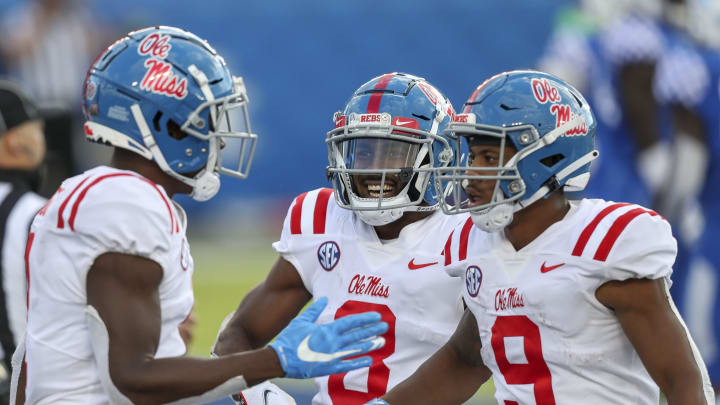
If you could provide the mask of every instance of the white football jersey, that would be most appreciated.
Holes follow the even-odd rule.
[[[506,405],[617,404],[658,405],[659,391],[612,311],[599,302],[594,294],[597,288],[609,281],[635,278],[664,279],[668,288],[676,253],[676,243],[669,224],[655,212],[636,205],[585,199],[571,202],[571,209],[564,219],[552,225],[527,246],[517,252],[501,232],[484,234],[469,220],[448,239],[445,260],[447,271],[465,280],[464,299],[476,318],[482,343],[481,357],[493,373],[497,403]]]
[[[104,167],[97,167],[82,174],[65,180],[46,206],[38,213],[33,222],[26,253],[29,282],[27,334],[26,338],[27,404],[109,404],[108,399],[101,385],[90,341],[85,310],[87,305],[86,276],[95,259],[108,251],[145,257],[158,263],[164,269],[159,291],[162,319],[161,335],[156,357],[181,356],[187,351],[178,331],[179,324],[189,315],[194,302],[191,284],[193,265],[185,235],[185,212],[170,199],[161,187],[133,172]]]
[[[429,357],[446,342],[454,331],[463,313],[461,297],[463,280],[447,275],[438,259],[444,245],[444,236],[465,220],[460,216],[446,216],[437,211],[423,220],[405,226],[397,239],[386,241],[379,240],[374,228],[361,221],[352,211],[341,208],[337,205],[331,189],[318,189],[301,195],[294,200],[285,219],[281,239],[272,246],[297,269],[307,290],[315,297],[327,296],[330,301],[318,320],[321,324],[346,315],[368,311],[378,311],[390,328],[383,336],[386,342],[384,347],[372,353],[373,364],[369,367],[342,374],[315,379],[320,392],[313,398],[313,404],[335,404],[350,405],[361,404],[380,396],[410,375]]]

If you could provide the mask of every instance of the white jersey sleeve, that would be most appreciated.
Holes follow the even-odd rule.
[[[82,237],[86,250],[88,246],[93,252],[88,256],[93,259],[106,252],[114,252],[143,257],[154,261],[161,265],[168,262],[167,257],[170,251],[172,234],[177,231],[178,224],[171,203],[164,193],[154,184],[138,176],[129,175],[105,178],[85,188],[71,204],[67,225]],[[82,266],[85,268],[89,270],[90,266]]]
[[[312,292],[312,272],[316,269],[303,266],[303,261],[299,257],[302,253],[306,253],[311,246],[303,235],[321,234],[330,233],[332,229],[337,229],[339,225],[327,221],[331,211],[341,209],[333,202],[333,189],[321,188],[304,193],[295,198],[291,204],[284,221],[280,240],[274,243],[273,247],[282,257],[293,265],[298,272],[307,290]]]
[[[640,212],[631,210],[628,214],[630,221],[624,230],[620,230],[620,234],[608,254],[607,261],[608,266],[607,270],[609,280],[623,280],[633,278],[647,278],[652,279],[669,278],[672,272],[672,268],[677,254],[677,243],[672,234],[670,224],[658,215],[651,211]],[[632,218],[633,214],[638,216]],[[613,225],[618,227],[618,223]]]
[[[42,207],[47,200],[31,191],[23,195],[10,213],[7,219],[4,251],[10,253],[2,256],[3,282],[9,325],[14,337],[16,344],[22,339],[25,330],[26,316],[26,296],[27,290],[24,255],[29,227],[33,217]],[[13,353],[7,353],[8,358]]]
[[[582,231],[574,247],[572,255],[591,259],[595,263],[601,264],[604,271],[593,276],[601,281],[615,280],[621,281],[633,278],[657,279],[670,277],[677,252],[677,243],[672,234],[670,224],[654,211],[634,204],[604,202],[596,208],[597,212],[588,217],[588,222],[583,224]]]

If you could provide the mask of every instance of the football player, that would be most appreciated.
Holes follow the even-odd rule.
[[[386,343],[383,349],[373,352],[370,368],[315,379],[319,389],[313,404],[361,404],[381,395],[408,376],[433,352],[448,340],[463,312],[460,290],[462,280],[447,276],[436,258],[443,248],[445,235],[462,222],[462,217],[444,215],[440,212],[431,169],[451,164],[453,155],[443,131],[454,115],[453,107],[439,91],[424,79],[404,73],[388,73],[372,79],[356,90],[343,110],[334,115],[335,128],[327,134],[329,158],[328,173],[334,187],[312,190],[295,198],[285,219],[280,240],[272,246],[280,255],[264,282],[255,287],[244,299],[227,326],[220,334],[214,351],[220,355],[261,347],[271,340],[312,297],[327,295],[329,302],[319,319],[328,320],[364,311],[377,311],[390,326],[384,336]],[[253,392],[244,392],[244,400],[252,405]],[[258,389],[280,390],[268,384]]]
[[[320,326],[314,323],[328,301],[319,298],[306,312],[294,319],[270,346],[220,359],[181,357],[187,351],[178,328],[193,308],[192,280],[193,264],[186,237],[186,218],[183,209],[171,199],[174,194],[188,194],[200,202],[211,198],[220,188],[220,173],[239,178],[247,176],[256,135],[251,134],[246,107],[247,97],[241,78],[232,78],[222,58],[204,41],[187,31],[170,27],[153,27],[129,33],[102,53],[90,68],[83,91],[87,139],[115,146],[110,166],[100,166],[64,181],[47,205],[40,210],[31,226],[25,257],[29,288],[27,333],[13,360],[13,404],[33,403],[112,404],[149,403],[191,404],[212,401],[268,378],[283,376],[303,378],[346,371],[370,364],[370,358],[343,359],[381,345],[383,340],[372,337],[388,330],[377,313],[356,315]],[[239,166],[223,167],[219,156],[223,143],[235,140],[242,142],[248,158],[236,157]],[[239,109],[246,132],[230,129],[228,112]]]
[[[492,374],[499,404],[657,404],[662,390],[670,404],[715,404],[706,369],[668,293],[676,247],[668,222],[654,212],[638,205],[593,199],[569,201],[565,192],[584,189],[589,179],[589,163],[598,156],[594,141],[596,124],[592,111],[581,94],[561,79],[538,71],[510,71],[491,77],[474,91],[451,129],[457,154],[468,153],[466,162],[435,172],[447,192],[441,194],[442,206],[449,214],[470,212],[471,218],[449,236],[443,258],[448,272],[465,280],[463,296],[468,308],[453,337],[410,378],[383,397],[389,404],[460,404]]]
[[[720,159],[720,97],[718,93],[720,86],[720,25],[720,5],[716,2],[688,0],[684,10],[689,15],[684,30],[688,35],[685,41],[677,41],[660,60],[655,78],[655,94],[661,104],[669,107],[672,112],[671,126],[678,152],[674,173],[666,187],[667,204],[681,221],[682,229],[693,246],[686,282],[672,288],[680,290],[680,308],[706,362],[717,395],[720,391],[720,254],[717,248],[720,228],[718,183],[720,178],[720,168],[716,162]]]

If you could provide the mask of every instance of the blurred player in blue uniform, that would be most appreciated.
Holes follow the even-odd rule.
[[[668,103],[658,103],[653,93],[653,82],[659,62],[676,43],[683,43],[684,34],[676,28],[684,24],[687,9],[682,2],[673,0],[582,0],[580,5],[562,14],[545,54],[539,62],[541,69],[553,72],[578,85],[595,107],[598,124],[598,148],[603,152],[593,167],[593,180],[583,192],[584,196],[615,201],[628,201],[652,207],[674,224],[674,235],[678,242],[678,255],[674,268],[672,295],[683,313],[684,307],[688,264],[692,242],[697,237],[699,226],[686,224],[697,223],[696,215],[680,215],[677,208],[679,197],[692,194],[699,186],[707,159],[702,146],[670,129]]]
[[[707,365],[716,393],[720,388],[720,316],[718,294],[720,283],[720,251],[716,248],[720,235],[720,175],[720,3],[707,1],[687,0],[684,17],[688,38],[672,44],[658,64],[654,85],[657,101],[671,109],[672,128],[677,154],[671,176],[664,188],[667,192],[661,206],[672,216],[680,219],[685,237],[693,247],[686,282],[678,286],[683,290],[681,308]]]
[[[579,7],[567,11],[561,15],[560,23],[539,63],[541,69],[552,72],[567,79],[587,95],[597,114],[598,132],[604,136],[598,138],[599,148],[603,153],[593,167],[593,181],[583,194],[615,201],[630,201],[644,205],[652,205],[654,195],[668,174],[670,150],[667,143],[662,140],[656,105],[652,97],[652,79],[656,62],[666,46],[666,35],[657,18],[661,13],[662,5],[659,0],[584,0]]]

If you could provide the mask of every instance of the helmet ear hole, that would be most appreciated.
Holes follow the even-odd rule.
[[[167,125],[167,130],[170,137],[177,140],[181,140],[188,136],[187,132],[182,131],[179,125],[172,120],[168,120]]]
[[[162,116],[162,112],[160,111],[158,111],[153,118],[153,126],[156,132],[160,132],[161,130],[160,124],[160,120]]]
[[[540,160],[541,163],[548,167],[552,167],[564,159],[564,155],[560,154],[555,154]]]

